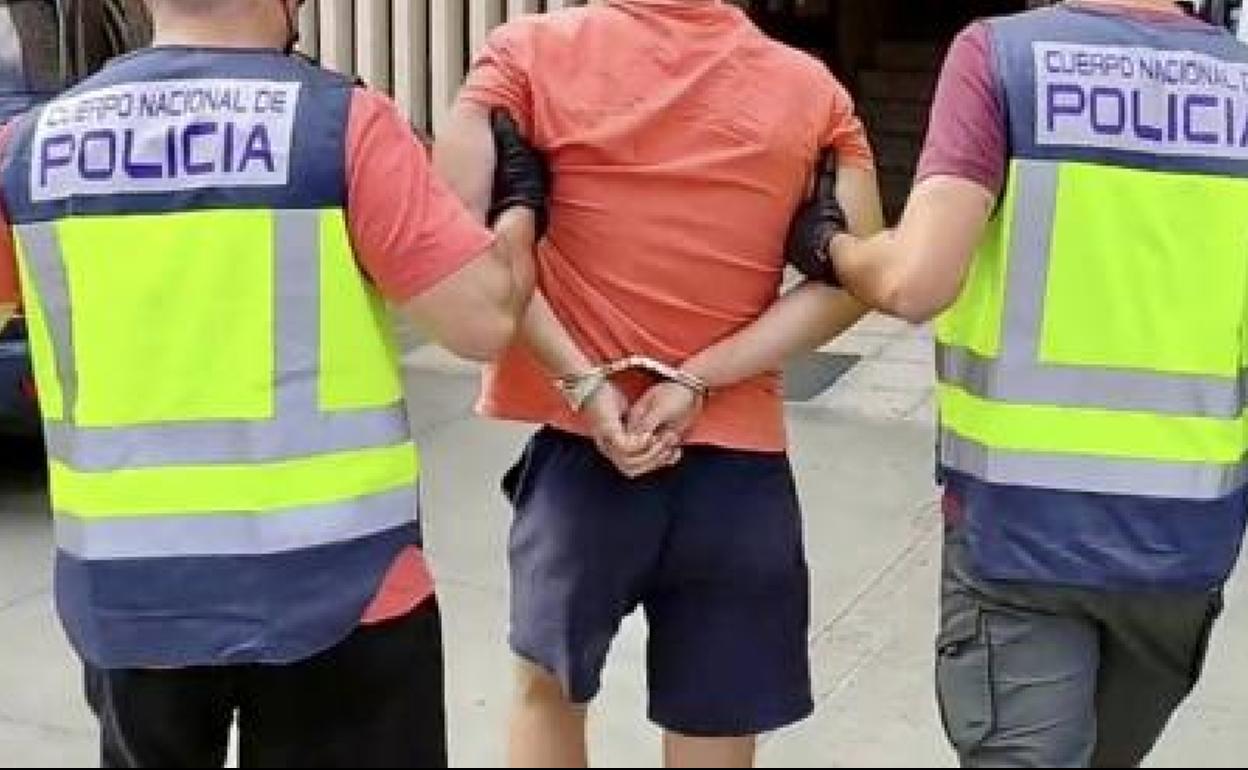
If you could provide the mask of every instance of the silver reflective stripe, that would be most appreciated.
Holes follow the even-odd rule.
[[[377,408],[328,412],[320,411],[318,395],[320,364],[320,211],[274,211],[273,252],[275,256],[274,274],[275,406],[273,418],[262,421],[206,421],[100,428],[74,426],[72,419],[47,423],[47,443],[50,456],[74,469],[89,472],[182,465],[266,462],[399,444],[412,438],[403,401]],[[33,270],[37,271],[40,296],[45,304],[68,416],[76,399],[73,340],[68,321],[70,309],[63,257],[54,222],[18,226],[18,230]]]
[[[401,405],[390,408],[352,412],[317,414],[305,417],[285,412],[273,420],[260,422],[226,422],[169,424],[118,428],[72,428],[59,421],[46,424],[46,439],[50,456],[78,470],[87,472],[164,466],[267,462],[397,444],[411,440],[407,415]]]
[[[937,374],[941,382],[958,386],[973,395],[999,402],[1139,411],[1162,414],[1193,415],[1231,420],[1239,417],[1245,406],[1245,379],[1239,378],[1153,373],[1116,369],[1025,364],[985,358],[967,349],[938,344],[936,358]]]
[[[55,532],[58,549],[82,559],[112,559],[241,556],[285,552],[343,542],[373,535],[416,521],[417,494],[412,486],[398,490],[346,502],[267,513],[218,513],[195,515],[163,515],[95,520],[60,514],[55,517]]]
[[[1248,463],[1228,464],[1170,462],[1089,455],[1010,451],[984,445],[967,439],[945,428],[940,435],[941,464],[988,482],[1007,485],[1108,494],[1191,500],[1216,500],[1241,489],[1248,481]]]
[[[55,371],[61,388],[64,419],[72,422],[76,413],[77,393],[77,380],[73,352],[72,311],[69,300],[68,283],[59,241],[53,225],[20,225],[15,228],[19,235],[26,263],[33,275],[50,338]]]
[[[1052,161],[1017,160],[1013,167],[1015,189],[1002,313],[1001,346],[996,358],[983,357],[964,347],[941,344],[937,346],[937,373],[941,382],[959,387],[973,395],[997,402],[1150,413],[1229,420],[1239,419],[1248,400],[1244,376],[1190,375],[1042,362],[1040,353],[1056,211],[1060,164]],[[1243,464],[1183,463],[1075,454],[1052,454],[1002,450],[971,442],[943,429],[941,455],[946,466],[994,483],[1091,492],[1211,500],[1240,488],[1248,477]]]
[[[285,414],[312,415],[318,411],[318,396],[320,333],[320,213],[316,211],[278,211],[274,220],[275,287],[277,294],[274,311],[275,368],[278,374],[276,386],[276,413],[280,417]]]
[[[1039,342],[1041,335],[1057,196],[1059,167],[1055,162],[1025,161],[1015,163],[1015,201],[1026,201],[1026,207],[1017,207],[1013,213],[1012,231],[1009,235],[1009,253],[1005,291],[1001,357],[1003,361],[1036,364],[1039,360]]]

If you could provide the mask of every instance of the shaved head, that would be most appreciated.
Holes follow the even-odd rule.
[[[299,3],[295,0],[145,0],[152,16],[155,44],[175,44],[217,46],[243,45],[261,47],[281,47],[289,39],[293,19],[297,17]]]
[[[250,5],[255,3],[259,0],[146,0],[147,4],[154,10],[166,8],[179,12],[194,14],[219,12],[228,7],[243,5]]]

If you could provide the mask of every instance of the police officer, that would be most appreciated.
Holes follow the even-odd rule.
[[[88,696],[102,727],[102,762],[107,766],[221,766],[231,720],[239,721],[239,759],[244,766],[435,766],[446,764],[439,614],[421,552],[416,493],[421,469],[408,418],[386,301],[457,354],[488,360],[509,341],[532,287],[531,249],[546,196],[539,183],[500,191],[514,206],[500,213],[494,234],[476,224],[432,174],[424,151],[395,107],[383,97],[290,56],[297,6],[295,0],[149,0],[155,45],[121,60],[14,124],[4,138],[0,286],[11,285],[18,267],[47,437],[57,546],[56,598],[65,630],[87,667]]]
[[[916,185],[897,229],[867,241],[835,233],[827,255],[844,285],[869,304],[918,323],[936,316],[940,476],[945,485],[946,542],[936,669],[938,693],[947,735],[966,766],[1130,766],[1140,763],[1197,679],[1222,590],[1241,546],[1246,514],[1243,362],[1248,348],[1246,329],[1248,128],[1248,51],[1224,31],[1204,24],[1162,0],[1085,0],[974,24],[954,43],[942,74]]]

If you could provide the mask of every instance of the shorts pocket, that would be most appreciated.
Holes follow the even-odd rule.
[[[937,643],[936,662],[936,688],[941,717],[948,739],[959,752],[966,752],[979,746],[991,733],[995,724],[991,647],[986,615],[978,609],[960,614],[947,622]]]
[[[534,473],[534,467],[544,453],[549,451],[548,428],[542,428],[531,437],[522,451],[520,456],[503,477],[501,483],[501,490],[505,498],[514,508],[519,509],[527,498],[532,485],[532,477]]]

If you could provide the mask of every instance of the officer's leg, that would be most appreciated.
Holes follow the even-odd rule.
[[[132,669],[102,670],[89,665],[84,669],[87,699],[99,722],[101,731],[101,766],[108,768],[203,768],[224,766],[233,707],[231,687],[233,670],[224,668],[141,670]]]
[[[1153,747],[1172,714],[1199,679],[1209,636],[1222,605],[1221,594],[1181,595],[1161,594],[1118,601],[1108,599],[1102,615],[1102,660],[1097,697],[1098,738],[1092,765],[1099,767],[1136,767]]]
[[[342,643],[308,660],[291,665],[251,667],[243,689],[239,723],[239,760],[242,767],[335,767],[340,768],[447,767],[443,667],[440,616],[436,600],[430,599],[407,615],[397,619],[359,627]]]
[[[1024,592],[1008,599],[1000,595],[994,582],[991,598],[967,578],[965,555],[960,545],[947,543],[942,588],[942,622],[937,644],[936,673],[938,699],[947,736],[965,767],[1084,767],[1091,761],[1096,735],[1094,700],[1098,665],[1098,638],[1095,626],[1083,617],[1055,612],[1054,607],[1039,605]]]

